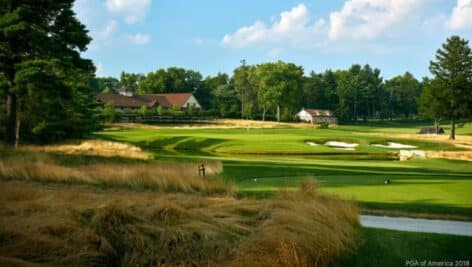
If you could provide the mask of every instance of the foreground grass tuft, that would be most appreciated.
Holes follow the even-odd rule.
[[[326,196],[307,189],[314,186],[306,183],[300,191],[281,192],[272,200],[237,199],[227,196],[204,196],[200,194],[99,190],[92,186],[32,183],[24,181],[0,181],[0,196],[0,265],[32,266],[39,264],[50,266],[270,266],[328,266],[338,258],[356,249],[359,228],[357,207],[353,203]],[[7,196],[14,189],[16,197]]]

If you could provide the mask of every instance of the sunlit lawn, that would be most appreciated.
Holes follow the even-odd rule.
[[[392,141],[415,146],[419,149],[432,150],[461,150],[449,144],[408,139],[393,139],[370,135],[363,135],[362,132],[416,132],[420,125],[398,124],[400,125],[344,126],[334,129],[180,129],[171,128],[151,129],[139,129],[98,132],[98,137],[133,143],[146,150],[154,152],[157,157],[180,161],[190,158],[210,158],[224,160],[224,176],[236,182],[242,194],[260,197],[270,196],[281,188],[295,188],[301,179],[314,178],[324,191],[358,200],[363,207],[376,209],[463,215],[472,217],[472,166],[471,162],[433,159],[400,162],[393,159],[398,150],[374,147],[370,144]],[[332,140],[359,143],[356,151],[347,151],[325,146],[324,142]],[[309,146],[305,143],[308,139],[321,145]],[[471,128],[468,123],[461,131],[468,132]],[[386,179],[392,180],[390,185],[384,185]]]

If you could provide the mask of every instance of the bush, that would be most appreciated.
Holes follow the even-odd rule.
[[[174,105],[168,110],[170,114],[170,115],[175,116],[179,116],[183,114],[184,114],[179,107],[178,107]]]
[[[317,128],[320,129],[328,129],[329,128],[329,124],[325,122],[323,122],[319,124]]]
[[[102,120],[106,122],[111,122],[115,121],[116,115],[116,111],[114,107],[111,103],[106,103],[103,109],[101,115],[102,113]]]
[[[185,111],[186,115],[192,116],[196,115],[197,111],[194,105],[190,105],[190,107],[189,105]]]
[[[127,108],[123,109],[123,114],[136,114],[136,110],[134,109]]]
[[[138,115],[139,114],[143,116],[149,115],[148,114],[148,108],[146,106],[142,106],[138,111]]]
[[[156,111],[157,115],[162,116],[166,115],[167,113],[166,109],[163,106],[159,105],[156,109]]]

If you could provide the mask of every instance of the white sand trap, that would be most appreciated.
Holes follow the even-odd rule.
[[[384,148],[399,149],[411,149],[416,148],[416,146],[408,145],[403,144],[399,143],[392,142],[388,142],[387,145],[377,144],[372,144],[372,146],[380,147]]]
[[[353,151],[356,149],[354,148],[334,148],[338,150],[344,150]]]
[[[318,144],[314,142],[308,141],[304,143],[308,144],[306,145],[313,146],[317,146]]]
[[[353,149],[359,145],[356,143],[350,143],[335,141],[329,141],[324,144],[331,147],[340,148],[351,148],[351,150],[355,150]]]

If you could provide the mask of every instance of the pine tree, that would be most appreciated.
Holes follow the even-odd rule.
[[[53,1],[39,0],[0,0],[0,74],[6,82],[6,86],[2,87],[6,105],[5,124],[5,140],[7,144],[18,144],[20,136],[26,136],[32,139],[45,140],[42,138],[56,139],[74,135],[80,135],[96,126],[89,113],[93,100],[90,96],[90,88],[88,84],[95,70],[91,60],[82,59],[80,53],[85,50],[91,39],[88,35],[84,25],[79,22],[72,10],[73,0],[57,0]],[[24,129],[24,134],[20,133],[20,129]]]
[[[457,120],[471,115],[472,105],[472,53],[467,41],[457,36],[452,36],[442,45],[442,49],[437,50],[435,60],[430,62],[430,70],[437,80],[442,91],[441,96],[437,101],[445,107],[446,115],[451,121],[451,128],[450,139],[455,139],[455,131]]]

